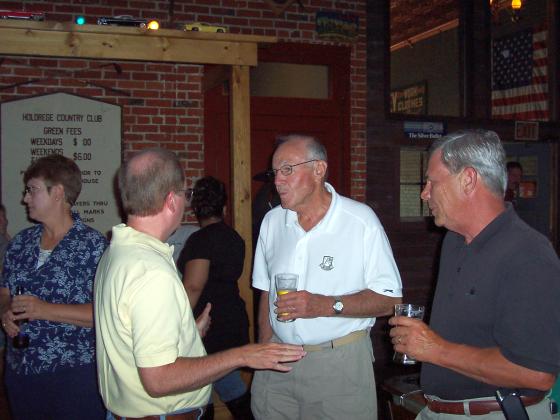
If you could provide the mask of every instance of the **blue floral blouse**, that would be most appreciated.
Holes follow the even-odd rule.
[[[93,283],[97,265],[107,245],[107,240],[97,231],[83,224],[77,212],[72,212],[73,226],[55,248],[42,266],[37,268],[43,226],[38,224],[18,233],[9,244],[5,255],[3,277],[0,281],[0,286],[8,288],[13,296],[17,286],[22,286],[26,294],[30,294],[50,303],[69,304],[91,303],[93,298]],[[27,375],[45,373],[95,363],[95,330],[66,323],[37,320],[31,320],[25,328],[30,338],[29,348],[16,350],[12,345],[12,340],[8,338],[7,367],[18,374]]]

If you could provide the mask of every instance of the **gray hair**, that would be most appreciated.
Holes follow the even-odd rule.
[[[327,152],[325,147],[316,137],[300,134],[290,134],[283,136],[278,136],[276,140],[276,147],[277,147],[284,143],[295,140],[299,140],[304,141],[306,146],[307,152],[307,159],[310,160],[316,159],[317,160],[321,160],[327,162]]]
[[[504,196],[507,183],[506,162],[506,154],[499,137],[494,131],[477,129],[475,130],[462,130],[447,135],[435,141],[432,145],[429,152],[430,157],[436,150],[441,150],[441,158],[443,163],[452,174],[456,174],[465,168],[472,167],[480,174],[485,184],[491,192],[500,197]]]
[[[185,174],[177,156],[173,153],[164,149],[147,149],[135,155],[120,168],[118,175],[119,188],[124,212],[128,215],[149,216],[157,214],[163,207],[168,192],[178,192],[184,189]]]

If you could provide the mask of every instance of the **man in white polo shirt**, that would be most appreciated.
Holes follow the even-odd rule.
[[[373,370],[373,354],[369,332],[377,317],[392,314],[394,305],[401,301],[402,285],[387,237],[377,217],[368,206],[337,194],[333,187],[325,181],[327,170],[326,150],[315,138],[299,135],[290,135],[276,149],[272,162],[276,185],[282,204],[268,212],[263,221],[256,249],[252,286],[262,291],[259,312],[259,342],[272,341],[303,345],[308,355],[294,366],[291,372],[278,374],[272,371],[256,372],[252,387],[252,408],[256,419],[299,419],[322,418],[377,419],[376,391]],[[294,273],[299,276],[298,291],[282,295],[277,301],[274,278],[277,273]]]

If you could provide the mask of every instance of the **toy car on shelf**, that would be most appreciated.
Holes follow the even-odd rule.
[[[129,15],[118,15],[120,16],[106,17],[99,17],[96,24],[101,25],[125,26],[145,28],[156,30],[159,29],[159,22],[153,19],[135,18]]]
[[[185,24],[184,29],[186,31],[203,32],[224,33],[227,31],[225,27],[221,26],[217,26],[202,22],[194,22],[192,23]]]
[[[0,19],[12,19],[25,20],[44,21],[45,17],[44,13],[40,12],[15,11],[9,10],[0,10]]]

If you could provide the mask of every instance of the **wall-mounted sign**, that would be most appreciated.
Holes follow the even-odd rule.
[[[358,37],[359,20],[357,15],[345,14],[336,12],[324,11],[320,11],[316,13],[316,32],[320,38],[332,38],[350,40]]]
[[[446,130],[444,122],[424,122],[404,121],[404,131],[406,136],[411,139],[434,139],[442,137],[445,133]]]
[[[32,161],[51,154],[61,154],[73,159],[82,171],[82,190],[75,207],[79,212],[84,222],[104,233],[108,232],[112,226],[120,222],[113,186],[115,174],[121,162],[121,108],[116,105],[64,93],[57,93],[17,100],[1,104],[1,183],[2,201],[7,209],[10,223],[9,228],[11,235],[30,225],[22,200],[23,182],[23,173]]]
[[[390,113],[397,113],[417,115],[423,115],[427,114],[427,82],[422,82],[417,84],[416,84],[391,91],[391,96]]]
[[[532,141],[537,141],[539,136],[539,122],[535,121],[515,121],[515,129],[514,138],[515,140]]]

